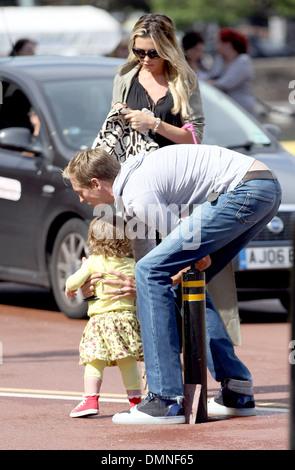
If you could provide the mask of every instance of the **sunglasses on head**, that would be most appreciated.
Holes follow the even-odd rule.
[[[133,48],[132,49],[132,50],[136,57],[137,57],[140,59],[144,59],[146,55],[151,59],[159,58],[159,56],[156,50],[152,49],[152,50],[145,51],[141,49]]]

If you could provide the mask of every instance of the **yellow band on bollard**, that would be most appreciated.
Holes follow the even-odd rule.
[[[183,281],[182,283],[183,287],[205,287],[205,280],[200,280],[202,281]]]
[[[206,295],[204,294],[183,294],[182,298],[184,302],[185,301],[204,301],[206,299]]]

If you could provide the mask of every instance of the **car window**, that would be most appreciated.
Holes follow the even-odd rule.
[[[32,131],[32,126],[30,120],[29,113],[31,108],[31,104],[25,94],[15,83],[7,81],[2,81],[3,91],[3,103],[0,110],[0,129],[14,127],[23,127],[28,128]]]
[[[111,102],[113,83],[112,78],[105,78],[85,79],[80,79],[52,81],[44,83],[43,86],[48,104],[51,109],[57,128],[58,133],[66,145],[76,150],[91,146],[105,119],[111,107]]]
[[[31,102],[26,94],[16,83],[6,80],[2,80],[3,102],[0,106],[0,129],[23,128],[30,130],[26,133],[18,133],[15,129],[11,129],[10,134],[6,133],[6,138],[8,136],[8,140],[1,140],[1,147],[20,152],[24,155],[29,156],[35,156],[36,152],[33,146],[36,142],[41,143],[44,138],[40,119],[33,107]]]
[[[256,121],[254,120],[223,93],[206,83],[200,82],[200,90],[202,98],[204,115],[205,115],[205,124],[203,142],[204,144],[217,145],[224,147],[231,147],[242,146],[246,144],[252,144],[253,147],[261,147],[266,145],[270,145],[271,141]]]

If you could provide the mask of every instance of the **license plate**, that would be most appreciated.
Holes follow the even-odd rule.
[[[242,249],[239,255],[239,269],[263,269],[286,268],[290,268],[293,263],[293,247],[254,247]]]

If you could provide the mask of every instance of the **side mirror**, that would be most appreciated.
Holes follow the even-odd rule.
[[[37,144],[32,141],[32,136],[30,130],[26,128],[18,127],[13,127],[0,130],[0,147],[6,148],[18,151],[26,151],[32,153],[39,156],[42,152],[42,148]]]
[[[280,140],[281,135],[281,131],[280,127],[274,124],[268,123],[264,124],[263,125],[264,129],[265,129],[270,133],[278,140]]]

